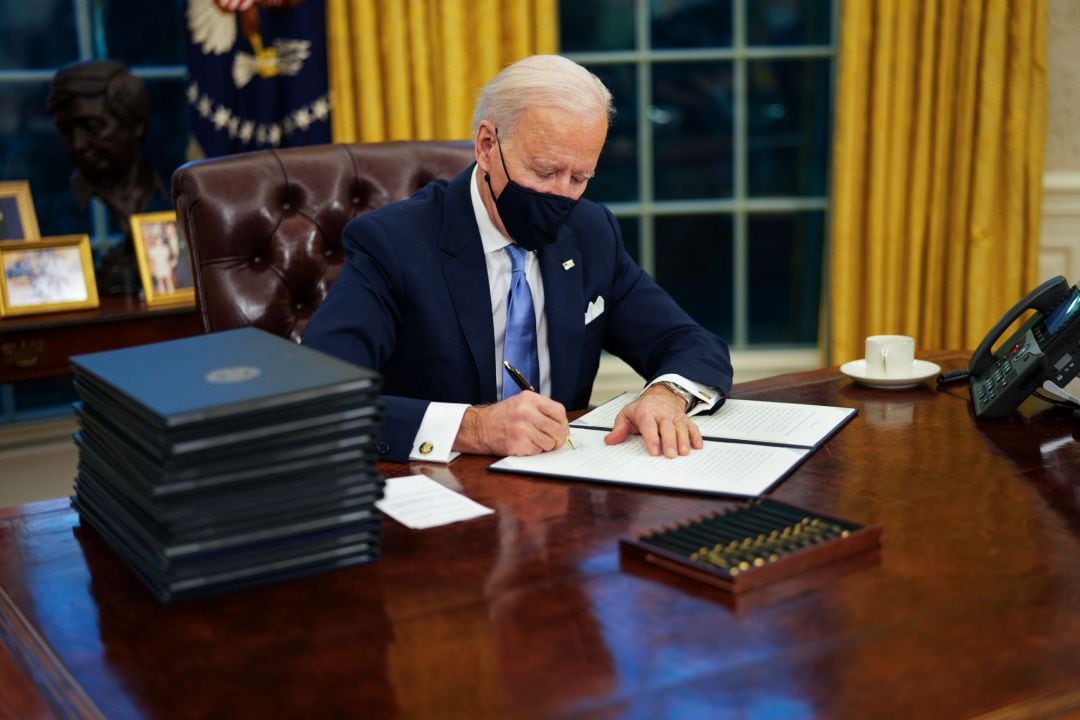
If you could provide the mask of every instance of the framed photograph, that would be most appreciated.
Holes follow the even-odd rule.
[[[194,304],[194,283],[190,253],[186,240],[178,231],[175,211],[135,214],[131,216],[131,225],[135,251],[147,305]]]
[[[34,240],[40,238],[39,230],[30,190],[29,182],[25,180],[0,182],[0,241],[25,240]]]
[[[51,237],[37,240],[0,243],[0,315],[9,316],[54,312],[98,307],[99,303],[88,235],[78,235]]]

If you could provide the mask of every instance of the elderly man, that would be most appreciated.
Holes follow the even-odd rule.
[[[610,93],[599,79],[580,66],[560,56],[531,56],[504,69],[481,92],[473,118],[476,163],[451,181],[434,181],[411,198],[360,216],[347,225],[344,236],[347,258],[340,277],[309,323],[303,343],[383,373],[386,415],[378,450],[387,460],[449,460],[454,452],[525,455],[559,449],[569,435],[566,411],[586,407],[603,349],[614,353],[651,381],[638,398],[623,409],[606,441],[619,444],[632,433],[640,435],[650,454],[673,457],[701,447],[700,433],[687,414],[716,408],[730,388],[732,373],[727,345],[693,321],[626,253],[615,217],[606,208],[581,198],[596,168],[613,112]]]

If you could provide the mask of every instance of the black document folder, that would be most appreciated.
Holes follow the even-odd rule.
[[[72,357],[70,362],[78,380],[98,387],[153,427],[170,429],[219,420],[228,422],[221,427],[233,426],[287,407],[292,412],[311,405],[324,405],[349,394],[374,397],[380,384],[379,374],[251,327],[165,342]]]
[[[380,375],[257,330],[244,329],[72,358],[80,402],[75,404],[79,466],[72,503],[87,526],[97,531],[159,599],[165,601],[235,589],[373,561],[378,557],[381,516],[374,503],[382,498],[383,480],[376,468],[375,442],[381,426]]]

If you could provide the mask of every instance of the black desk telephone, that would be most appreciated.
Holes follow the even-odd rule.
[[[985,337],[971,358],[968,370],[972,398],[976,416],[982,418],[998,418],[1009,414],[1047,379],[1062,388],[1080,373],[1080,283],[1071,289],[1064,277],[1058,276],[1042,284],[1014,305]],[[991,348],[1009,326],[1028,310],[1036,311],[995,353]]]

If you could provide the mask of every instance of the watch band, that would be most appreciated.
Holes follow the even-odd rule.
[[[665,380],[655,384],[664,386],[674,394],[684,400],[686,405],[685,412],[692,410],[700,401],[699,399],[684,388],[674,382]]]

